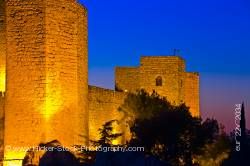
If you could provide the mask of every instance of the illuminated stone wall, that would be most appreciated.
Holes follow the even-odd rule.
[[[199,74],[197,73],[192,73],[186,72],[188,73],[184,73],[185,80],[184,83],[184,100],[187,105],[190,106],[190,110],[194,116],[200,116],[199,108],[200,106],[199,93],[200,95],[199,88]]]
[[[0,92],[4,92],[6,86],[6,93],[0,93],[0,118],[5,118],[5,127],[3,133],[3,123],[0,124],[0,139],[4,136],[4,145],[10,148],[31,147],[36,146],[43,142],[49,142],[53,140],[57,140],[65,146],[80,145],[87,145],[89,140],[95,140],[99,139],[98,129],[106,122],[113,120],[119,120],[121,123],[116,127],[114,132],[125,132],[125,136],[116,142],[122,143],[129,138],[129,133],[124,123],[122,122],[123,114],[117,110],[124,101],[127,93],[90,86],[88,88],[88,56],[87,11],[74,0],[10,0],[6,1],[6,9],[4,6],[4,1],[0,0]],[[156,56],[158,57],[142,57],[140,67],[122,67],[116,68],[116,86],[117,90],[133,92],[142,88],[150,92],[155,89],[160,95],[164,96],[173,103],[178,104],[185,101],[190,108],[193,115],[199,115],[199,75],[196,73],[189,73],[185,72],[185,61],[179,57]],[[8,166],[21,165],[21,162],[26,152],[7,149],[4,153],[4,165]],[[162,86],[156,86],[155,79],[160,76],[163,80]]]
[[[46,15],[45,19],[46,29],[46,82],[46,91],[48,95],[46,97],[46,118],[51,119],[50,126],[54,126],[48,129],[47,139],[50,140],[57,137],[65,145],[71,145],[73,141],[77,144],[85,144],[87,143],[82,141],[83,137],[87,137],[88,123],[87,124],[88,115],[86,111],[87,107],[88,80],[87,69],[88,71],[87,42],[88,38],[87,33],[87,16],[86,9],[71,0],[72,1],[64,0],[45,0],[46,6],[45,11]],[[65,131],[62,134],[63,127]],[[67,128],[64,127],[66,124]]]
[[[181,88],[181,83],[182,79],[181,76],[182,72],[184,72],[185,65],[184,60],[179,57],[175,56],[158,56],[160,57],[154,56],[156,57],[142,57],[141,59],[140,74],[140,88],[142,88],[151,93],[154,89],[155,90],[161,95],[167,98],[170,102],[178,104],[182,99]],[[156,86],[156,79],[158,76],[162,77],[162,86]]]
[[[0,159],[4,158],[3,157],[3,151],[4,145],[3,147],[4,135],[4,104],[5,100],[4,93],[0,92]],[[0,165],[2,165],[2,162],[0,162]]]
[[[117,92],[113,90],[110,90],[96,87],[92,86],[89,86],[89,122],[90,140],[98,140],[100,137],[98,129],[102,128],[102,125],[109,121],[114,120],[120,120],[123,118],[123,114],[117,110],[123,103],[126,96],[126,93]],[[123,127],[125,127],[121,120],[121,124],[117,125],[117,129],[115,126],[114,128],[114,132],[123,132],[125,131]],[[124,140],[127,135],[125,135],[125,137],[118,141],[124,142]]]
[[[4,130],[4,106],[5,96],[4,98],[6,75],[6,47],[5,28],[5,11],[5,5],[4,0],[0,0],[0,157],[2,160],[3,156],[3,148]],[[0,164],[1,166],[1,162]]]
[[[4,0],[0,0],[0,92],[4,92],[5,90],[6,73],[6,46],[5,29],[5,14],[4,16],[5,10],[5,5]]]
[[[5,103],[5,146],[18,147],[36,146],[40,143],[54,140],[58,140],[65,146],[71,146],[77,144],[87,144],[88,138],[88,122],[87,95],[88,91],[87,80],[88,73],[87,68],[87,10],[74,1],[70,0],[27,0],[23,1],[17,0],[8,0],[6,10],[7,30],[6,34],[7,40],[7,87]],[[24,158],[24,152],[5,151],[4,155],[5,159],[5,165],[21,165],[17,159],[15,164],[9,160]]]
[[[137,90],[139,86],[139,68],[135,67],[117,67],[115,71],[116,89],[117,91],[121,90],[133,92]]]
[[[175,56],[142,56],[140,66],[136,68],[120,67],[116,68],[116,85],[117,89],[122,90],[127,90],[133,92],[138,89],[144,89],[150,93],[154,90],[160,95],[165,97],[173,104],[177,105],[184,102],[188,105],[193,116],[200,116],[199,103],[199,74],[187,73],[185,70],[185,61],[181,57]],[[161,76],[162,80],[162,86],[156,86],[156,78]]]

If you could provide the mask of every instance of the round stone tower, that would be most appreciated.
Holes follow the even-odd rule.
[[[57,140],[64,146],[70,147],[74,145],[86,145],[88,141],[88,110],[87,106],[88,82],[88,55],[87,44],[88,40],[87,27],[87,10],[74,0],[8,0],[6,3],[6,20],[7,24],[6,29],[7,47],[7,74],[5,108],[5,126],[4,143],[5,147],[4,156],[4,165],[21,165],[22,160],[26,152],[25,150],[20,150],[16,151],[15,148],[29,147],[33,147],[50,141]]]

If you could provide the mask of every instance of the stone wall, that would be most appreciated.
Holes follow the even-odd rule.
[[[4,104],[5,100],[4,93],[0,92],[0,157],[1,161],[3,158],[3,151],[4,147],[3,143],[4,139]],[[0,165],[2,165],[2,161],[1,162],[0,160]]]
[[[70,0],[27,0],[23,1],[17,0],[8,0],[6,8],[6,14],[7,30],[6,34],[7,40],[7,87],[5,105],[5,146],[18,147],[36,146],[40,143],[54,140],[58,140],[65,146],[70,146],[78,144],[87,144],[88,140],[88,119],[87,98],[88,88],[87,83],[88,69],[87,54],[87,10],[74,1]],[[6,151],[4,155],[5,157],[5,165],[20,165],[19,160],[13,163],[7,161],[15,159],[23,159],[25,152]]]
[[[185,61],[181,57],[177,56],[142,56],[140,66],[135,68],[120,67],[116,68],[116,86],[120,90],[133,92],[138,89],[144,89],[150,93],[154,90],[162,96],[166,97],[168,101],[175,105],[178,105],[182,103],[186,103],[190,108],[192,115],[196,116],[200,116],[199,103],[199,75],[194,73],[187,73],[185,70]],[[156,86],[156,79],[160,77],[162,80],[162,86]]]
[[[3,149],[4,131],[4,103],[5,99],[4,94],[5,90],[6,72],[6,46],[5,29],[6,25],[5,20],[5,4],[4,0],[0,0],[0,159],[4,158],[3,157]]]
[[[7,2],[6,14],[7,28],[6,37],[7,35],[7,86],[5,106],[5,136],[4,140],[5,146],[18,147],[30,146],[37,145],[45,139],[45,131],[43,128],[44,123],[42,114],[44,111],[44,107],[46,84],[45,55],[45,14],[43,1],[36,0],[31,2],[30,0],[26,1],[11,0]],[[5,161],[16,159],[16,163],[11,162],[11,163],[8,162],[4,165],[14,165],[24,157],[25,152],[19,151],[5,150]]]
[[[5,14],[4,16],[5,10],[5,4],[4,0],[0,0],[0,92],[4,92],[5,90],[6,73],[6,46],[5,29],[6,26],[5,21]]]
[[[139,67],[116,67],[116,91],[90,86],[88,87],[88,32],[87,10],[74,0],[0,0],[0,121],[0,141],[4,138],[4,145],[9,148],[32,147],[42,143],[58,140],[63,146],[82,145],[87,145],[89,140],[99,140],[99,130],[105,122],[112,120],[118,120],[119,124],[115,125],[114,132],[126,132],[122,138],[112,143],[122,143],[130,137],[123,119],[123,114],[117,110],[123,103],[127,92],[134,92],[138,89],[144,89],[150,92],[155,90],[174,104],[186,103],[194,116],[199,116],[199,75],[195,73],[189,73],[185,71],[185,62],[182,58],[175,56],[145,56],[141,58],[141,63]],[[10,149],[5,151],[4,157],[6,166],[20,165],[26,151],[15,151]],[[156,77],[162,78],[162,86],[156,86]]]
[[[183,59],[179,57],[175,56],[149,56],[147,57],[142,57],[141,59],[140,74],[140,88],[142,88],[149,92],[156,90],[158,94],[167,98],[170,102],[174,104],[178,104],[181,102],[182,98],[181,90],[182,72],[184,72],[185,68],[185,63]],[[162,86],[156,86],[156,80],[157,76],[162,78]]]
[[[90,140],[98,140],[100,137],[98,129],[99,129],[107,122],[113,120],[120,120],[123,118],[123,114],[117,110],[123,103],[126,96],[126,93],[118,92],[111,90],[100,88],[92,86],[89,86],[89,122]],[[114,132],[124,132],[123,125],[123,123],[120,123],[117,128],[114,128]],[[123,143],[125,138],[121,138],[124,140],[119,140],[118,142],[122,141]]]
[[[46,83],[47,81],[46,90],[47,95],[46,98],[46,117],[51,118],[51,126],[54,128],[49,128],[46,138],[48,141],[54,138],[58,138],[63,145],[69,145],[73,143],[80,144],[86,144],[82,139],[88,137],[88,125],[87,121],[88,117],[87,109],[88,75],[88,65],[87,42],[88,38],[87,33],[87,16],[86,9],[71,0],[45,0],[45,11],[46,15],[45,19],[46,41]],[[63,127],[65,131],[61,134]]]
[[[115,71],[115,80],[116,90],[126,90],[132,92],[136,91],[138,89],[139,85],[139,80],[138,82],[139,76],[139,68],[135,67],[117,67]]]
[[[197,73],[191,73],[187,72],[188,73],[185,73],[184,95],[184,100],[186,105],[190,107],[190,110],[193,116],[200,116],[200,112],[199,110],[200,104],[200,100],[199,96],[200,92],[199,87],[199,74]]]

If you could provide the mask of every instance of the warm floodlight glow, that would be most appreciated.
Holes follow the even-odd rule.
[[[112,134],[116,134],[121,132],[120,126],[117,122],[115,123],[114,123],[112,127],[113,127],[113,129]],[[121,144],[121,138],[119,137],[113,140],[112,141],[112,145],[117,145]]]
[[[46,88],[45,105],[43,114],[44,116],[46,121],[49,121],[53,115],[55,115],[59,110],[61,105],[62,105],[61,88],[60,84],[53,84],[53,80],[51,80],[47,75],[46,80]]]
[[[2,66],[0,68],[0,92],[5,92],[6,77],[5,68],[6,67]]]
[[[9,149],[5,155],[3,166],[22,166],[22,162],[24,157],[25,157],[26,152],[22,150],[18,151],[16,150],[18,149]]]
[[[4,166],[22,166],[22,160],[14,160],[12,161],[4,161]]]

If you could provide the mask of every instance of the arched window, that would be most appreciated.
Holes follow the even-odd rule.
[[[156,86],[162,86],[162,77],[160,76],[159,75],[156,79]]]

